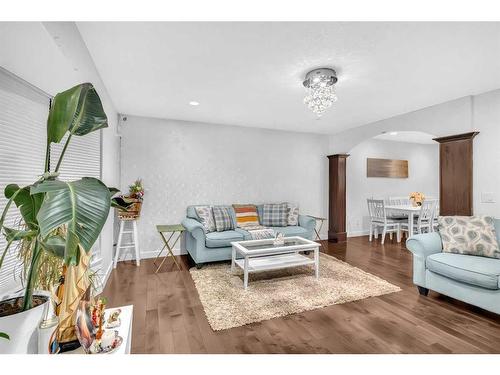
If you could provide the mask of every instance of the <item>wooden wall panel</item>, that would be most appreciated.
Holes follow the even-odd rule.
[[[367,158],[367,177],[377,177],[400,178],[408,178],[408,161],[406,160],[385,159],[373,158]]]
[[[456,215],[469,216],[473,215],[473,138],[480,132],[473,132],[469,133],[461,134],[451,136],[436,138],[434,140],[440,143],[440,215]]]

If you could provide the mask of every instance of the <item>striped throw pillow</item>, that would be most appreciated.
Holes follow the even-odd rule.
[[[238,227],[241,228],[250,227],[254,227],[259,226],[259,218],[257,212],[256,206],[251,204],[232,204],[235,211],[236,217],[236,222]]]

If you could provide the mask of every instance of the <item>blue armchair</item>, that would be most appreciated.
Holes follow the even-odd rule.
[[[421,294],[427,296],[429,289],[495,313],[500,314],[500,259],[458,254],[446,253],[442,252],[442,243],[439,233],[434,232],[423,234],[414,235],[407,240],[406,245],[413,255],[413,281]],[[494,223],[497,236],[497,240],[500,245],[500,219],[495,219]]]

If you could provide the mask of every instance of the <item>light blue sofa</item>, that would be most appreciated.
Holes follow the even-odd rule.
[[[234,209],[231,208],[235,230],[206,233],[195,210],[195,206],[187,206],[187,216],[181,223],[186,229],[185,245],[188,252],[198,268],[204,263],[231,259],[231,242],[251,239],[250,233],[242,229],[236,227],[236,219]],[[273,227],[274,231],[283,233],[286,237],[295,236],[299,236],[308,239],[312,239],[316,222],[314,219],[308,216],[299,215],[299,226]],[[263,205],[257,205],[258,216],[262,219],[262,213]]]
[[[407,240],[406,245],[413,255],[413,281],[421,294],[427,296],[429,289],[495,313],[500,314],[500,259],[448,253],[442,252],[442,243],[439,233],[435,232],[412,236]],[[494,224],[498,241],[500,245],[500,219],[495,219]]]

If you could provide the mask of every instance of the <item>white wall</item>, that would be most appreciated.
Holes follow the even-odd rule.
[[[492,215],[500,218],[500,90],[496,90],[491,92],[475,96],[473,100],[474,105],[473,110],[473,120],[474,128],[481,132],[474,140],[474,168],[473,172],[474,176],[473,185],[474,191],[473,195],[474,213],[479,214]],[[495,202],[491,203],[485,203],[480,200],[483,193],[491,193]]]
[[[108,118],[109,128],[102,131],[102,181],[109,186],[119,186],[119,139],[116,135],[118,115],[75,24],[71,22],[0,22],[0,65],[6,69],[39,88],[52,95],[83,82],[91,82],[96,87],[101,99]],[[113,227],[114,215],[112,211],[101,234],[101,247],[102,261],[96,265],[100,270],[102,275],[105,279],[110,271],[113,248]]]
[[[465,97],[373,123],[329,136],[329,153],[337,153],[348,152],[359,143],[385,131],[407,131],[416,130],[440,136],[450,135],[468,132],[475,130],[481,132],[474,140],[474,198],[473,202],[475,214],[491,215],[500,218],[500,149],[498,145],[500,140],[500,90],[495,90],[483,94]],[[481,193],[492,193],[495,203],[481,203]]]
[[[472,130],[472,97],[468,96],[463,98],[458,99],[386,119],[334,134],[330,136],[330,144],[329,148],[331,153],[338,153],[347,152],[360,142],[371,138],[384,132],[399,131],[420,131],[435,135],[436,137],[467,132]]]
[[[155,230],[157,224],[179,223],[185,216],[186,206],[193,204],[223,204],[276,202],[287,201],[299,203],[301,213],[316,215],[327,215],[327,137],[318,135],[170,120],[163,120],[128,116],[128,120],[122,123],[122,189],[138,177],[142,177],[146,191],[139,228],[141,251],[148,257],[160,247],[160,240]]]
[[[347,160],[346,182],[347,186],[347,228],[348,236],[356,236],[368,234],[369,220],[366,198],[381,198],[407,196],[414,191],[421,191],[427,196],[438,197],[439,189],[439,150],[438,145],[431,145],[370,139],[357,145],[349,152],[350,156]],[[367,158],[376,158],[408,160],[409,178],[368,178],[366,168]]]

